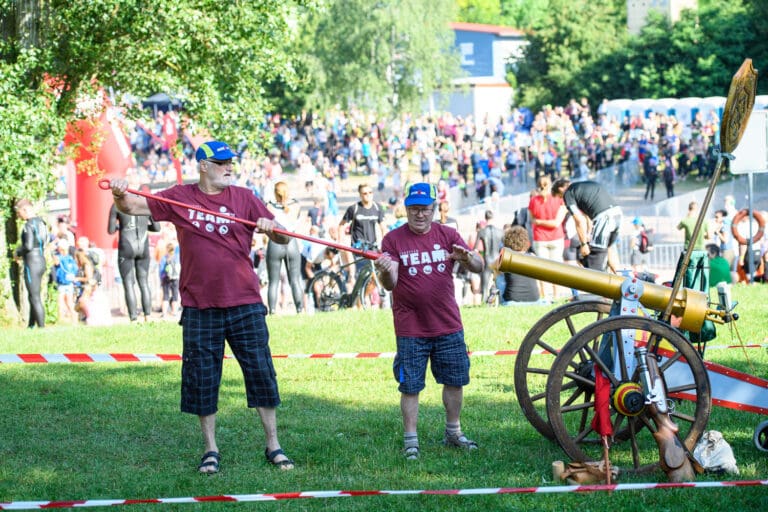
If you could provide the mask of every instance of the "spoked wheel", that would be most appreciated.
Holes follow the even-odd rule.
[[[627,359],[635,355],[625,355],[621,350],[612,352],[620,368],[616,373],[597,356],[602,339],[622,341],[622,329],[635,330],[635,343],[647,341],[648,354],[655,353],[670,406],[672,419],[679,428],[678,436],[690,451],[705,429],[711,409],[711,392],[709,380],[703,361],[692,345],[679,331],[657,320],[640,317],[615,316],[601,320],[579,332],[567,343],[553,363],[547,384],[546,405],[548,418],[557,441],[570,458],[581,462],[602,459],[602,446],[600,437],[590,426],[594,412],[594,392],[595,388],[594,367],[598,365],[611,382],[611,419],[614,435],[610,461],[626,471],[637,472],[654,468],[659,459],[659,449],[651,433],[657,429],[640,402],[640,413],[634,416],[626,416],[616,411],[614,401],[627,386],[636,388],[640,381],[637,369],[630,376],[626,369]]]
[[[327,312],[339,309],[340,305],[340,301],[345,292],[345,286],[338,274],[325,272],[319,272],[307,283],[307,293],[314,298],[315,310]]]
[[[758,450],[764,452],[768,452],[768,421],[762,421],[757,427],[754,434],[753,440],[755,445]]]
[[[375,283],[369,275],[365,279],[355,300],[356,305],[363,309],[371,309],[373,305],[372,302],[373,284],[375,287]]]
[[[599,300],[591,300],[566,304],[551,311],[539,320],[530,330],[521,343],[516,359],[514,373],[515,390],[518,401],[527,419],[538,432],[549,439],[554,440],[555,438],[546,416],[546,383],[554,358],[573,335],[583,328],[609,315],[611,303]]]

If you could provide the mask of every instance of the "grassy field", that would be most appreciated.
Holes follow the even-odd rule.
[[[281,358],[275,360],[283,402],[278,417],[282,445],[298,465],[293,472],[279,472],[265,463],[262,433],[255,412],[246,409],[241,374],[235,361],[226,361],[218,421],[218,439],[223,461],[221,473],[206,478],[195,471],[203,447],[196,418],[178,413],[180,363],[0,364],[0,502],[43,500],[126,499],[291,492],[316,490],[441,489],[552,486],[551,462],[565,457],[558,446],[540,436],[526,421],[515,399],[513,377],[514,356],[478,356],[472,358],[471,383],[466,390],[462,426],[481,446],[471,454],[441,446],[444,419],[439,386],[429,377],[423,394],[419,425],[422,454],[420,461],[407,461],[401,456],[402,436],[398,394],[391,370],[392,358],[360,359],[331,359]],[[259,505],[268,510],[523,510],[768,510],[768,492],[763,486],[732,489],[686,489],[584,494],[453,496],[385,496],[281,501]],[[343,311],[305,316],[278,316],[269,319],[273,355],[394,351],[391,312]],[[170,322],[102,328],[51,327],[41,331],[5,329],[0,343],[0,353],[180,353],[180,327]],[[504,308],[475,307],[462,310],[470,351],[514,350],[533,324],[549,307]],[[753,429],[764,417],[714,406],[708,428],[721,431],[734,450],[741,476],[704,475],[699,480],[768,479],[768,456],[752,446]],[[734,287],[739,332],[746,343],[762,343],[768,333],[765,311],[768,286]],[[750,349],[747,358],[741,350],[709,350],[705,359],[768,378],[768,354],[765,349]],[[225,510],[246,505],[210,504],[132,505],[129,510]],[[738,342],[734,332],[721,325],[714,346]],[[621,482],[665,481],[664,473],[622,478]]]

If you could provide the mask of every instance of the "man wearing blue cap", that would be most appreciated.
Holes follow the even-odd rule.
[[[293,462],[283,453],[277,437],[276,408],[280,403],[277,382],[268,343],[269,334],[265,320],[267,311],[261,299],[259,280],[253,269],[250,250],[254,227],[230,219],[234,217],[255,222],[257,231],[265,233],[273,242],[286,244],[291,238],[274,232],[276,228],[283,229],[263,203],[248,189],[231,185],[234,179],[232,159],[237,156],[224,142],[210,141],[200,145],[196,152],[199,171],[199,183],[178,186],[156,193],[158,197],[220,213],[213,215],[191,208],[127,193],[128,183],[125,179],[111,180],[111,188],[117,210],[130,215],[152,215],[155,220],[172,222],[176,227],[181,259],[180,291],[182,307],[183,349],[181,411],[198,415],[206,450],[198,466],[199,472],[209,474],[219,472],[220,457],[215,435],[216,416],[224,353],[224,340],[228,342],[243,371],[248,406],[257,408],[266,437],[265,459],[281,469],[293,469]]]
[[[474,450],[478,444],[467,438],[461,430],[460,417],[463,399],[463,387],[469,383],[469,362],[460,313],[455,297],[452,271],[454,260],[470,271],[477,273],[483,271],[483,259],[471,250],[456,230],[433,221],[434,205],[437,194],[434,186],[427,183],[415,183],[406,188],[404,201],[408,223],[387,233],[382,240],[382,254],[374,263],[383,286],[392,293],[392,306],[397,347],[393,369],[401,394],[401,409],[404,426],[404,455],[409,460],[418,459],[420,453],[417,432],[419,393],[425,386],[426,368],[429,361],[435,380],[443,386],[443,401],[446,413],[445,445]]]

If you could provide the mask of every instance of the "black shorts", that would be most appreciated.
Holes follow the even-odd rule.
[[[265,319],[267,309],[262,303],[224,308],[198,309],[184,306],[180,323],[183,329],[181,411],[202,416],[216,413],[226,339],[240,365],[244,377],[248,407],[277,407],[280,401],[276,376],[269,347],[269,334]]]

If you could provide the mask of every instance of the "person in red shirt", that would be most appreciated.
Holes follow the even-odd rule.
[[[551,195],[551,178],[547,175],[542,175],[538,180],[536,189],[530,198],[528,209],[532,222],[532,229],[533,239],[532,246],[535,253],[538,257],[549,259],[553,261],[562,262],[565,243],[565,235],[563,224],[567,211],[562,198]],[[558,288],[555,284],[551,284],[551,291],[547,299],[552,300],[557,298]],[[541,298],[547,297],[544,288],[544,283],[540,281],[539,285]]]
[[[268,461],[281,469],[293,469],[294,463],[283,453],[277,436],[276,407],[281,403],[269,346],[269,334],[265,319],[267,311],[261,299],[259,279],[253,268],[250,249],[255,227],[230,219],[234,217],[254,222],[258,231],[264,233],[274,242],[286,244],[291,238],[275,232],[276,228],[283,229],[265,205],[248,189],[233,185],[232,159],[237,156],[224,142],[210,141],[200,145],[196,153],[199,169],[199,183],[178,185],[157,193],[158,197],[220,213],[215,215],[126,192],[129,184],[125,179],[112,179],[111,188],[117,210],[130,215],[152,215],[155,220],[172,222],[176,228],[181,260],[180,289],[182,310],[183,347],[181,411],[198,415],[205,445],[205,451],[197,470],[208,474],[218,472],[220,459],[215,433],[219,389],[226,339],[240,365],[244,376],[248,406],[257,409],[266,438],[265,456]]]
[[[427,183],[416,183],[407,188],[405,202],[408,223],[387,233],[382,240],[382,254],[374,263],[383,287],[392,292],[392,307],[397,346],[397,352],[393,366],[394,375],[399,384],[401,410],[404,424],[404,454],[408,460],[417,459],[420,453],[417,432],[419,393],[425,386],[426,369],[428,361],[436,381],[443,385],[443,401],[446,413],[445,445],[474,450],[478,443],[467,438],[461,430],[460,417],[463,399],[463,387],[469,383],[469,362],[460,312],[455,298],[452,272],[454,260],[471,272],[478,273],[483,270],[483,260],[477,253],[473,252],[455,229],[433,221],[434,206],[437,194],[434,186]]]

